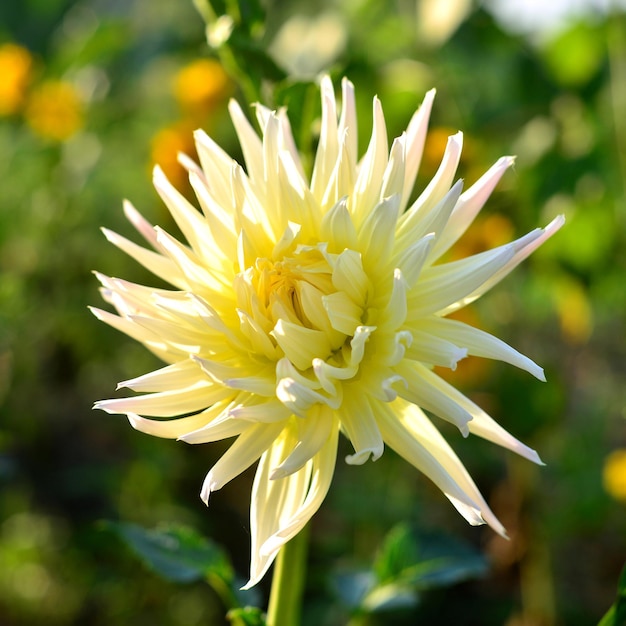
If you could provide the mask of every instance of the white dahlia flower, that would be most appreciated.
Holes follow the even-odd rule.
[[[432,371],[435,365],[454,369],[459,360],[471,355],[506,361],[544,380],[542,368],[497,338],[446,316],[472,302],[496,284],[562,225],[561,217],[511,243],[461,260],[438,264],[438,260],[464,233],[514,158],[502,157],[464,193],[462,181],[453,182],[462,147],[462,133],[450,137],[438,172],[413,203],[409,204],[423,149],[434,91],[428,92],[405,132],[389,146],[381,103],[374,97],[372,135],[365,154],[358,159],[354,88],[344,80],[340,115],[329,77],[321,82],[322,114],[320,138],[310,182],[305,175],[285,112],[256,107],[260,138],[234,101],[229,109],[244,154],[245,170],[200,130],[195,135],[200,166],[183,157],[201,212],[176,191],[157,167],[153,182],[187,241],[183,243],[148,222],[127,202],[125,215],[153,249],[145,248],[105,229],[107,239],[174,288],[168,291],[99,275],[104,299],[117,310],[117,315],[94,308],[95,316],[142,343],[168,365],[118,385],[144,394],[100,401],[95,406],[110,413],[126,414],[133,427],[148,434],[197,444],[237,438],[205,477],[200,497],[208,504],[209,496],[258,460],[251,498],[251,587],[261,579],[282,546],[304,527],[327,495],[334,471],[340,430],[355,449],[345,460],[351,465],[380,458],[386,444],[434,482],[470,524],[488,523],[497,533],[505,533],[466,470],[425,412],[456,425],[464,436],[472,432],[540,464],[538,455],[503,429],[480,408]]]

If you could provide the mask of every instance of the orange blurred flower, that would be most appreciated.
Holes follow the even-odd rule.
[[[603,470],[603,485],[606,492],[615,499],[626,501],[626,449],[621,448],[615,450],[608,455],[605,460]]]
[[[32,57],[28,50],[16,44],[9,43],[0,46],[0,115],[10,115],[16,113],[21,107],[24,101],[27,87],[31,77]]]
[[[188,114],[195,117],[205,115],[227,96],[230,90],[229,78],[219,62],[213,59],[202,59],[191,62],[181,69],[175,77],[173,88],[176,99],[183,110]]]
[[[188,179],[188,173],[178,161],[178,154],[182,153],[193,158],[197,156],[193,136],[194,126],[186,122],[180,122],[162,129],[154,135],[151,145],[151,166],[159,165],[170,181],[181,189],[185,189],[189,186]]]
[[[43,83],[33,91],[26,106],[25,115],[26,121],[34,132],[43,138],[58,141],[66,140],[77,132],[84,125],[83,104],[77,91],[70,83],[63,81],[51,80]]]

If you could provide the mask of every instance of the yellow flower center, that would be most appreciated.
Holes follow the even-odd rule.
[[[257,259],[255,266],[255,279],[257,295],[269,319],[276,323],[281,319],[299,324],[305,328],[320,330],[318,316],[311,309],[310,296],[322,297],[337,291],[332,282],[332,268],[317,250],[306,250],[275,262],[265,259]]]
[[[285,357],[302,373],[314,367],[321,361],[331,362],[335,365],[345,365],[344,351],[351,351],[350,342],[362,325],[368,294],[367,280],[361,266],[360,253],[348,250],[338,255],[327,252],[326,244],[321,243],[314,246],[297,246],[277,260],[258,258],[252,266],[238,275],[235,281],[238,311],[243,330],[257,351],[261,349],[264,355],[276,362]]]

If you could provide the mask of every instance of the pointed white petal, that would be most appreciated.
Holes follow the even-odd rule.
[[[407,128],[406,137],[405,178],[400,209],[403,213],[409,200],[421,162],[427,131],[429,119],[436,90],[432,89],[426,93],[423,101],[420,107],[413,116]]]
[[[420,363],[404,361],[397,365],[394,369],[406,384],[400,385],[396,387],[399,396],[451,423],[458,427],[465,438],[470,432],[468,425],[474,417],[448,393],[448,386],[435,374],[429,369]]]
[[[433,252],[433,259],[439,258],[458,240],[471,224],[484,205],[504,173],[514,162],[514,157],[506,156],[500,158],[482,177],[461,195]]]
[[[231,205],[230,173],[232,167],[233,159],[202,130],[196,130],[194,133],[195,144],[202,168],[202,172],[208,184],[208,190],[218,205],[226,207]]]
[[[323,405],[314,405],[306,416],[297,422],[298,430],[297,443],[293,450],[271,473],[270,480],[280,479],[299,470],[317,454],[330,438],[332,429],[337,427],[332,409]]]
[[[432,207],[419,213],[415,213],[412,219],[408,219],[401,224],[397,231],[397,247],[402,248],[419,239],[425,236],[429,233],[434,233],[437,238],[445,228],[447,222],[460,196],[463,186],[463,180],[458,180],[444,196]]]
[[[462,297],[456,302],[445,310],[444,314],[447,314],[464,306],[477,299],[503,279],[516,267],[541,245],[561,228],[565,221],[564,215],[559,215],[547,226],[543,229],[537,229],[509,245],[513,247],[514,251],[514,255],[488,279],[466,296]]]
[[[340,200],[328,211],[327,211],[322,219],[320,236],[322,241],[329,242],[335,249],[330,251],[339,253],[346,249],[356,249],[358,245],[357,237],[357,233],[347,208],[347,201],[345,197]]]
[[[190,386],[207,379],[199,367],[197,363],[190,359],[186,359],[141,376],[121,382],[117,385],[117,389],[127,388],[140,392],[159,392],[166,391],[173,388],[181,388]]]
[[[177,265],[170,259],[165,257],[160,254],[144,248],[108,229],[101,228],[107,240],[124,252],[156,276],[177,287],[184,289],[188,288],[189,284]]]
[[[268,555],[261,552],[261,548],[268,539],[276,534],[279,530],[294,514],[305,499],[312,469],[312,463],[308,463],[300,470],[278,480],[271,480],[270,475],[273,468],[280,463],[286,453],[293,444],[293,437],[289,437],[287,429],[283,433],[262,456],[258,466],[253,484],[250,511],[251,552],[250,579],[244,589],[250,588],[259,582],[274,560],[276,553]]]
[[[321,83],[322,115],[320,136],[314,165],[311,183],[311,190],[317,201],[321,202],[331,177],[332,170],[337,160],[339,152],[339,145],[337,123],[337,115],[335,97],[332,81],[328,76],[323,76]]]
[[[333,477],[336,458],[338,428],[331,428],[330,438],[312,460],[311,483],[306,493],[306,497],[302,503],[286,522],[281,522],[278,530],[261,545],[259,551],[260,559],[267,559],[267,562],[271,563],[281,547],[301,531],[320,506],[326,496]],[[258,580],[255,570],[251,568],[251,579],[246,588],[253,585],[255,580]],[[297,476],[297,473],[280,480],[288,480],[292,476]],[[267,568],[260,567],[264,572]],[[305,472],[304,468],[299,472]],[[303,491],[299,490],[298,495]]]
[[[406,353],[408,359],[419,361],[429,365],[445,367],[455,370],[458,362],[469,355],[467,348],[462,348],[448,340],[449,337],[444,338],[430,333],[426,330],[415,330],[417,324],[413,326],[411,331],[413,340]],[[425,318],[429,320],[432,318]]]
[[[353,168],[356,167],[358,156],[358,136],[357,119],[354,86],[345,76],[342,80],[342,109],[339,124],[338,136],[347,138],[344,143],[346,149],[347,157]]]
[[[414,203],[399,220],[398,235],[402,235],[406,232],[412,230],[417,222],[421,221],[428,212],[439,203],[450,189],[455,176],[461,154],[463,139],[463,134],[460,132],[453,136],[449,137],[445,153],[438,171]]]
[[[388,145],[386,127],[381,104],[379,98],[375,97],[373,103],[373,125],[372,134],[368,148],[358,167],[358,175],[353,192],[349,199],[349,209],[357,227],[361,224],[379,200],[384,172],[388,161]]]
[[[364,261],[371,273],[381,266],[387,264],[394,245],[396,224],[398,217],[400,196],[396,194],[381,201],[366,218],[359,231],[358,238],[359,249],[364,252]]]
[[[198,211],[187,201],[185,197],[172,186],[160,167],[156,166],[153,171],[153,184],[184,236],[196,253],[205,255],[206,258],[211,258],[213,253],[212,249],[207,247],[205,242],[211,235],[206,222]]]
[[[255,131],[241,109],[239,105],[235,100],[231,100],[228,107],[243,153],[248,175],[251,181],[259,183],[263,181],[263,151],[261,139]]]
[[[199,384],[192,387],[148,394],[127,398],[117,398],[95,402],[94,408],[101,409],[109,413],[116,413],[121,414],[134,413],[146,416],[161,417],[172,417],[206,408],[218,401],[233,395],[233,390],[216,385],[204,384]]]
[[[141,432],[157,437],[171,439],[177,439],[190,432],[199,428],[210,419],[202,412],[194,415],[181,418],[163,421],[148,419],[132,413],[127,415],[129,421],[132,427]]]
[[[443,437],[418,407],[398,399],[391,405],[383,403],[379,408],[378,419],[385,442],[399,454],[434,482],[443,492],[466,520],[473,525],[487,523],[499,534],[506,536],[505,530],[486,503],[464,467]]]
[[[388,163],[383,178],[382,187],[380,197],[381,200],[393,196],[398,196],[398,207],[400,206],[405,180],[406,135],[404,135],[394,139],[390,153]]]
[[[414,334],[419,333],[422,342],[433,341],[437,343],[444,342],[451,342],[470,355],[486,358],[495,359],[511,364],[530,373],[541,381],[545,381],[544,370],[531,360],[499,339],[481,330],[474,328],[456,320],[441,318],[435,316],[417,320],[412,326]],[[421,345],[420,340],[416,339],[416,346]]]
[[[125,200],[123,204],[123,210],[127,219],[144,238],[149,243],[156,249],[160,251],[160,247],[157,241],[155,230],[153,225],[148,222],[135,208],[128,200]]]
[[[278,436],[284,427],[284,423],[280,422],[275,424],[254,424],[249,426],[237,439],[211,469],[206,477],[201,490],[201,499],[207,504],[211,493],[222,488],[227,483],[240,474],[256,461]],[[237,420],[231,420],[239,423]]]
[[[435,313],[444,314],[461,307],[463,303],[470,301],[470,295],[478,291],[495,274],[508,263],[515,253],[515,244],[508,244],[501,247],[457,261],[423,269],[420,278],[409,295],[409,306],[408,319],[413,320]]]

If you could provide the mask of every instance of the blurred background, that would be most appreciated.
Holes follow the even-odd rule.
[[[352,468],[340,462],[329,497],[314,520],[307,597],[308,624],[346,623],[319,608],[333,595],[322,574],[344,565],[369,567],[382,537],[394,524],[405,520],[425,530],[442,529],[477,546],[491,562],[487,576],[423,595],[417,608],[370,624],[442,624],[528,626],[596,624],[612,602],[626,555],[626,346],[624,342],[626,245],[626,3],[586,0],[543,3],[518,0],[359,0],[266,2],[267,20],[251,31],[266,56],[251,54],[251,75],[277,81],[274,92],[258,82],[270,105],[289,103],[306,153],[306,131],[317,118],[317,95],[306,85],[320,70],[351,77],[357,90],[362,153],[371,127],[371,96],[381,96],[391,138],[400,134],[428,88],[438,89],[418,190],[436,170],[449,135],[462,128],[466,136],[460,174],[470,185],[502,154],[519,157],[455,252],[461,256],[497,245],[565,213],[568,224],[500,286],[462,314],[464,319],[501,337],[547,368],[545,385],[504,364],[468,359],[449,378],[516,436],[538,450],[547,466],[538,467],[486,442],[441,427],[511,535],[507,543],[488,529],[469,527],[427,481],[389,451],[374,465]],[[0,625],[168,625],[223,624],[224,608],[203,583],[179,586],[163,580],[144,567],[100,522],[119,519],[153,527],[162,522],[185,523],[224,545],[243,579],[249,559],[249,471],[213,497],[208,512],[197,496],[205,473],[228,445],[193,446],[152,438],[132,430],[124,418],[90,410],[93,401],[112,396],[116,383],[156,368],[155,359],[138,345],[92,318],[86,305],[101,305],[93,270],[153,285],[152,279],[103,239],[101,225],[132,237],[121,211],[122,198],[129,198],[151,222],[173,227],[150,182],[152,165],[159,162],[179,189],[189,189],[175,154],[195,155],[190,132],[201,126],[238,160],[241,156],[225,111],[228,98],[243,95],[206,44],[203,22],[189,0],[23,0],[0,4]],[[267,587],[260,587],[258,602],[265,606]]]

